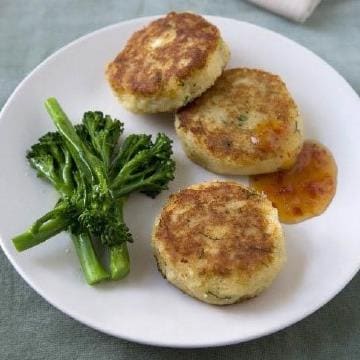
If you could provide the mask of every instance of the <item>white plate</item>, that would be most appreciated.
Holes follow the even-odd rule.
[[[360,109],[359,98],[343,78],[317,56],[299,45],[271,31],[246,23],[224,18],[208,16],[209,20],[219,27],[232,52],[230,67],[243,66],[262,68],[281,75],[298,103],[305,121],[306,136],[320,140],[331,149],[337,161],[339,172],[337,193],[329,209],[321,216],[297,225],[285,226],[289,261],[271,288],[256,299],[235,306],[217,307],[204,304],[185,295],[165,281],[156,270],[149,243],[152,223],[169,193],[191,184],[219,177],[191,163],[184,155],[175,137],[172,120],[165,116],[139,116],[128,113],[115,100],[104,78],[104,67],[120,50],[129,36],[153,18],[137,19],[108,27],[81,38],[57,52],[35,69],[18,87],[8,101],[1,114],[0,127],[0,233],[3,250],[22,277],[46,300],[65,313],[87,325],[109,334],[142,343],[167,346],[190,347],[221,345],[240,342],[266,335],[299,321],[325,304],[345,286],[360,267],[360,198],[358,189],[360,181],[359,121]],[[92,287],[87,285],[81,275],[77,258],[68,236],[64,234],[24,253],[16,253],[10,238],[22,231],[34,220],[52,206],[57,196],[51,187],[37,179],[25,160],[25,150],[53,126],[43,107],[44,100],[51,96],[56,96],[74,122],[88,109],[98,109],[122,119],[127,133],[137,132],[154,133],[165,130],[175,141],[175,153],[177,164],[176,178],[169,190],[153,200],[141,195],[132,196],[126,208],[126,219],[136,241],[131,248],[132,271],[124,281],[104,284]],[[237,179],[246,183],[246,177]]]

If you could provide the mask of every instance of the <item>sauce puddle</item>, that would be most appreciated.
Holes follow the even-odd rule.
[[[334,159],[330,151],[324,145],[308,139],[304,144],[295,164],[291,169],[277,172],[269,174],[257,175],[250,177],[250,185],[258,191],[263,191],[278,210],[280,221],[288,224],[300,222],[312,217],[317,216],[324,212],[330,203],[336,192],[337,167]]]

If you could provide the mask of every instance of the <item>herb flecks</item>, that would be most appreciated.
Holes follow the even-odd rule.
[[[248,116],[244,114],[240,114],[237,118],[237,121],[238,119],[240,125],[241,125],[247,121],[248,120]]]
[[[296,121],[295,124],[295,132],[294,130],[295,134],[297,132],[301,133],[300,132],[298,121]]]
[[[218,299],[225,300],[230,300],[233,298],[230,296],[221,296],[218,294],[209,290],[209,291],[206,292],[206,295],[209,296],[209,295],[214,297]]]

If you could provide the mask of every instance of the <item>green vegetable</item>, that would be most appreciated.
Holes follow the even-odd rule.
[[[150,135],[136,134],[130,135],[119,144],[119,139],[123,131],[123,123],[97,111],[85,113],[81,124],[73,126],[54,97],[44,103],[58,131],[50,132],[41,137],[38,142],[27,152],[27,158],[30,164],[37,172],[38,176],[50,182],[58,192],[60,197],[54,208],[33,223],[31,227],[23,233],[13,238],[14,245],[19,252],[25,250],[41,243],[63,231],[69,231],[87,283],[92,284],[109,279],[121,279],[131,270],[127,242],[132,242],[132,236],[123,218],[123,207],[126,200],[132,192],[141,192],[153,198],[163,190],[174,177],[175,163],[172,157],[171,140],[164,134],[159,134],[153,143]],[[99,260],[93,247],[93,243],[104,250],[103,252],[108,255],[108,271]]]

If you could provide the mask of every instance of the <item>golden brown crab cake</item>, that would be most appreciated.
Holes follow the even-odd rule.
[[[180,109],[176,115],[175,127],[185,152],[190,159],[209,170],[220,174],[241,175],[249,175],[272,172],[291,167],[294,163],[303,143],[303,122],[297,106],[280,77],[261,70],[254,69],[238,68],[225,71],[212,87],[192,103]]]
[[[279,272],[286,258],[283,234],[276,210],[265,196],[234,182],[207,182],[191,186],[172,195],[155,222],[152,238],[152,246],[159,270],[168,281],[186,293],[202,301],[212,304],[222,305],[235,303],[256,296],[270,285]]]
[[[229,49],[223,40],[217,27],[211,24],[202,17],[191,13],[179,13],[171,12],[167,16],[152,22],[147,26],[132,35],[125,47],[107,67],[106,76],[114,92],[122,104],[130,111],[141,113],[151,113],[173,111],[191,101],[210,87],[221,74],[229,58]]]

